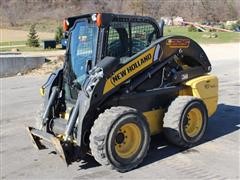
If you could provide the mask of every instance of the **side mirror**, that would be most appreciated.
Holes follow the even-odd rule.
[[[119,58],[106,56],[106,57],[101,60],[101,61],[97,63],[97,66],[103,69],[104,75],[108,77],[109,76],[116,70],[120,62],[120,59]]]

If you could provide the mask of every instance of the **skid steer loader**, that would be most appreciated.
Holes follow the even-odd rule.
[[[102,165],[111,167],[121,172],[128,171],[138,166],[147,154],[151,136],[163,132],[169,142],[182,147],[191,147],[200,141],[206,130],[208,119],[216,110],[218,97],[218,80],[216,76],[209,74],[212,68],[207,56],[199,45],[190,38],[182,36],[163,36],[163,21],[159,24],[153,19],[149,17],[135,16],[104,13],[98,13],[66,18],[64,22],[65,35],[69,38],[63,67],[50,75],[48,81],[41,87],[40,92],[45,99],[35,127],[28,127],[27,129],[34,144],[40,150],[52,145],[60,156],[69,164],[75,160],[83,158],[86,154],[90,154]]]

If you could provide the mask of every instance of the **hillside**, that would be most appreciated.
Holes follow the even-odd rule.
[[[240,12],[236,9],[240,9],[240,0],[180,0],[182,1],[174,0],[0,0],[0,27],[16,27],[35,22],[39,23],[48,24],[46,25],[57,23],[65,17],[84,13],[95,12],[109,12],[133,14],[140,14],[152,16],[158,19],[162,16],[181,16],[190,21],[206,21],[204,20],[212,21],[233,20],[240,17]]]

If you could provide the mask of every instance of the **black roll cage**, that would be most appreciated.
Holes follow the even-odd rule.
[[[137,22],[138,23],[147,23],[151,24],[154,28],[156,32],[157,39],[161,37],[163,33],[162,34],[163,29],[161,29],[155,19],[145,16],[125,15],[119,14],[105,13],[101,13],[102,20],[102,24],[101,27],[99,27],[97,43],[97,51],[95,60],[92,61],[92,67],[94,67],[102,58],[106,56],[107,40],[109,27],[112,22],[127,22],[129,27],[130,40],[132,39],[131,36],[131,23]],[[70,33],[71,35],[71,29],[75,26],[77,22],[82,21],[80,20],[85,19],[89,22],[89,21],[93,21],[91,16],[95,15],[94,12],[93,14],[89,14],[78,16],[71,17],[67,18],[67,20],[69,24]],[[69,48],[70,43],[70,38],[68,38],[68,43],[66,51],[66,56],[67,56],[66,60],[68,60]]]

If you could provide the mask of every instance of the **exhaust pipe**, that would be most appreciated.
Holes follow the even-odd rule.
[[[165,20],[161,19],[159,24],[160,30],[160,36],[163,37],[164,27],[165,22],[163,21]]]

